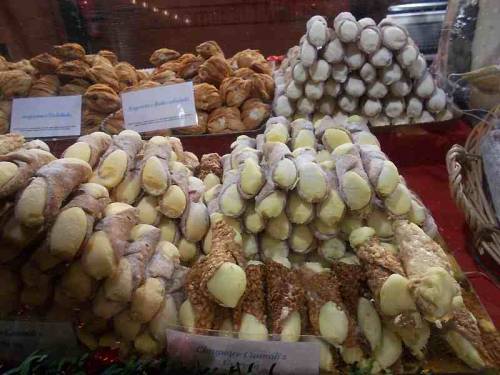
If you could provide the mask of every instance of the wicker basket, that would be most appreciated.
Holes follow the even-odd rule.
[[[488,258],[495,262],[496,266],[500,265],[500,230],[486,185],[480,153],[480,146],[483,136],[493,127],[492,122],[494,115],[490,112],[489,116],[483,121],[476,125],[470,134],[464,146],[454,145],[447,154],[447,166],[449,177],[451,193],[456,203],[465,215],[467,223],[472,231],[473,247],[480,259]],[[498,268],[487,267],[498,277]]]

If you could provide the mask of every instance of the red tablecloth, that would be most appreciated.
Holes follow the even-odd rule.
[[[455,143],[464,144],[470,129],[465,123],[458,121],[453,126],[446,129],[435,129],[406,134],[390,133],[378,135],[383,149],[396,164],[407,182],[408,186],[418,194],[434,216],[440,232],[462,269],[468,276],[480,298],[493,320],[496,326],[500,327],[500,290],[482,271],[473,259],[468,238],[468,229],[462,213],[456,206],[450,195],[448,176],[445,163],[446,151]]]

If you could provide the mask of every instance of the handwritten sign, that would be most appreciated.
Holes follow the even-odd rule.
[[[283,375],[291,374],[314,375],[319,374],[320,349],[318,343],[306,342],[291,343],[278,341],[254,341],[242,340],[224,337],[195,335],[168,329],[167,334],[167,350],[169,357],[186,365],[199,363],[202,367],[210,369],[210,374],[224,374],[233,369],[240,369],[242,373],[249,373],[263,375],[276,374]]]
[[[0,360],[21,360],[37,350],[53,352],[58,355],[68,355],[77,353],[78,348],[76,339],[71,322],[48,322],[26,321],[0,321]]]
[[[125,125],[127,129],[134,130],[138,132],[147,132],[172,128],[192,126],[197,124],[197,118],[194,100],[194,94],[192,82],[176,84],[134,91],[122,94],[122,102]]]
[[[15,132],[23,134],[26,138],[60,137],[65,136],[76,136],[80,135],[81,129],[81,118],[82,96],[62,96],[60,97],[22,98],[14,99],[12,107],[11,132]]]

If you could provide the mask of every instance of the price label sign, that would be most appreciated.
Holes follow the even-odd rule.
[[[79,136],[81,132],[81,120],[82,96],[62,96],[60,97],[22,98],[14,99],[12,107],[11,127],[9,131],[20,133],[29,138],[61,137],[68,136]]]
[[[197,125],[197,116],[195,107],[193,86],[191,82],[176,84],[151,88],[121,94],[125,126],[125,128],[139,132],[148,132],[173,128],[192,126]]]
[[[315,375],[319,374],[320,349],[318,343],[310,342],[298,342],[294,343],[277,341],[251,341],[224,337],[195,335],[169,329],[167,329],[167,351],[170,358],[187,367],[197,364],[208,374],[247,373],[263,375],[275,374],[286,375],[290,374]]]
[[[51,352],[57,355],[73,355],[78,352],[77,340],[70,322],[48,322],[26,321],[0,321],[0,360],[22,360],[37,350]]]

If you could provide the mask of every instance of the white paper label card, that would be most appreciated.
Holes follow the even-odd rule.
[[[78,346],[75,334],[71,322],[49,322],[27,321],[0,321],[0,359],[7,360],[22,360],[38,349],[43,352],[50,351],[57,355],[73,355],[78,352]]]
[[[290,374],[313,375],[319,374],[320,349],[318,343],[308,342],[298,342],[294,343],[277,341],[251,341],[224,337],[196,335],[174,330],[167,329],[167,355],[178,363],[189,368],[189,366],[197,366],[202,373],[218,374],[234,373],[267,375],[272,374],[286,375]]]
[[[192,126],[197,125],[197,116],[195,107],[193,86],[192,82],[187,82],[183,83],[151,88],[121,94],[125,126],[125,128],[139,132],[148,132],[173,128]]]
[[[81,119],[82,97],[78,95],[76,96],[44,97],[36,98],[19,98],[13,100],[12,110],[11,125],[10,131],[20,133],[29,138],[59,137],[72,136],[79,136],[81,132]]]

